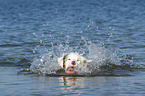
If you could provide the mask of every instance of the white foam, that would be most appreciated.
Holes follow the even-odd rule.
[[[51,50],[44,52],[43,53],[39,58],[35,58],[30,68],[33,72],[38,73],[49,74],[57,72],[55,71],[61,68],[57,61],[58,57],[62,56],[63,53],[78,52],[80,54],[85,54],[85,56],[88,60],[89,59],[93,61],[90,63],[88,63],[87,67],[80,66],[78,73],[82,73],[80,74],[86,73],[90,73],[94,70],[99,70],[99,66],[101,66],[107,64],[120,64],[120,62],[117,58],[117,57],[116,53],[114,53],[107,49],[101,46],[94,44],[90,42],[89,43],[84,40],[84,45],[80,45],[74,46],[72,47],[67,44],[62,44],[55,46],[54,47],[52,43],[52,50]]]

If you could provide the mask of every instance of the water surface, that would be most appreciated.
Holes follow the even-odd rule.
[[[0,63],[0,72],[1,76],[0,81],[0,94],[3,96],[28,96],[67,95],[78,95],[117,96],[128,96],[132,95],[143,96],[145,93],[144,74],[145,58],[145,32],[145,20],[144,22],[145,14],[145,2],[136,0],[121,0],[117,1],[111,0],[75,0],[32,0],[0,0]],[[73,51],[83,54],[88,58],[93,59],[92,68],[98,69],[96,75],[82,76],[64,76],[48,75],[52,69],[58,69],[57,64],[57,58],[63,53],[67,53]],[[47,65],[51,64],[51,68]],[[36,70],[33,66],[37,66]]]

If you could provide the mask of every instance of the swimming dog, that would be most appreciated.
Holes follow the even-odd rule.
[[[77,73],[75,72],[79,69],[76,69],[80,66],[85,66],[87,62],[91,62],[93,60],[87,60],[86,58],[79,54],[74,52],[72,52],[68,54],[63,54],[63,56],[58,58],[58,62],[60,65],[65,71],[65,73],[72,75]]]

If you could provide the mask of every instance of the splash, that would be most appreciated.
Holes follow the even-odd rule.
[[[65,44],[59,44],[54,46],[52,42],[52,46],[50,51],[46,50],[39,57],[34,59],[31,66],[30,65],[30,70],[35,73],[42,74],[56,74],[61,68],[57,61],[58,57],[60,57],[65,53],[76,52],[80,54],[84,54],[84,58],[85,57],[88,59],[92,60],[92,62],[87,64],[87,67],[83,67],[81,66],[77,72],[79,74],[90,74],[94,72],[94,71],[98,71],[100,70],[100,66],[103,66],[109,64],[121,64],[118,58],[116,53],[114,53],[111,51],[103,47],[104,46],[97,45],[91,42],[87,42],[82,36],[81,43],[82,44],[78,44],[74,46],[69,45],[68,39],[67,39]],[[83,40],[83,44],[82,42]]]

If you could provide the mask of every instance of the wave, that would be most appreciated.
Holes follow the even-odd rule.
[[[63,69],[61,69],[61,68],[57,61],[58,57],[59,57],[64,53],[77,52],[80,54],[84,54],[85,57],[91,60],[92,60],[92,62],[87,64],[87,67],[81,68],[80,68],[78,72],[75,76],[128,76],[132,75],[130,74],[133,69],[144,69],[144,66],[140,66],[132,64],[132,57],[129,64],[129,60],[125,63],[126,60],[124,60],[118,56],[116,49],[115,51],[112,50],[99,45],[97,45],[91,42],[87,42],[87,41],[83,39],[84,43],[82,44],[77,44],[76,46],[72,46],[66,41],[68,43],[56,45],[54,47],[53,43],[52,46],[51,50],[45,50],[39,57],[35,58],[34,59],[30,67],[29,72],[30,73],[40,74],[50,76],[72,76],[65,73]],[[23,69],[22,73],[24,71]]]

